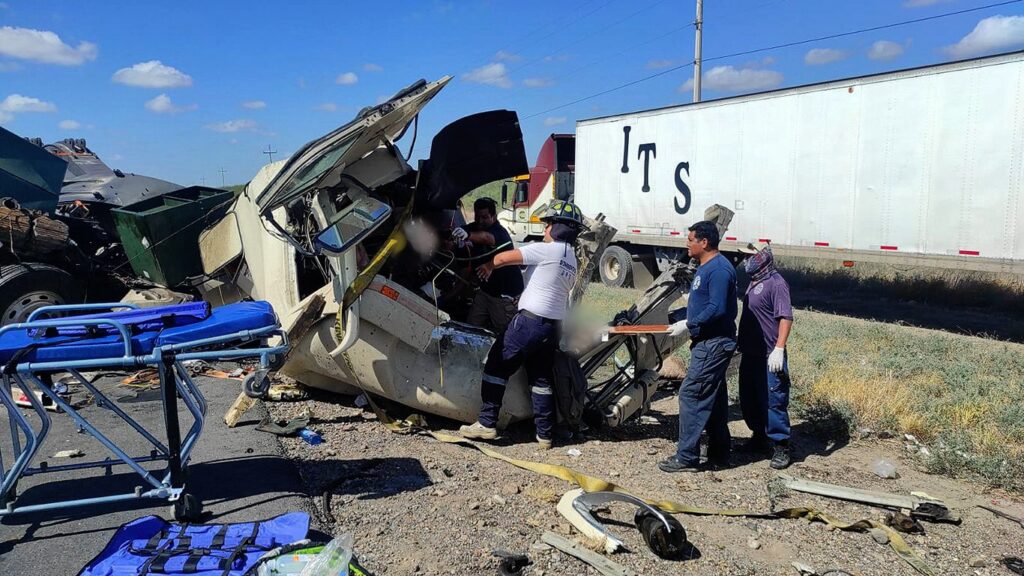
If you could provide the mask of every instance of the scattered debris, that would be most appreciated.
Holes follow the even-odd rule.
[[[812,567],[806,564],[799,562],[794,561],[791,564],[799,573],[802,576],[817,576],[818,572]]]
[[[308,444],[315,446],[321,444],[323,440],[322,436],[317,432],[308,428],[303,428],[298,431],[298,436]]]
[[[287,421],[273,421],[269,416],[265,418],[256,426],[256,430],[266,432],[280,436],[293,436],[308,425],[312,415],[307,411]]]
[[[954,515],[942,501],[930,497],[923,493],[917,492],[908,496],[865,490],[795,478],[785,474],[779,475],[787,488],[800,492],[835,498],[900,510],[909,510],[912,517],[933,521],[960,524],[960,518]]]
[[[749,538],[747,544],[749,548],[753,550],[757,550],[761,548],[761,544],[757,539],[753,538]]]
[[[900,476],[897,472],[896,467],[893,463],[885,459],[881,459],[874,462],[872,466],[872,472],[877,476],[884,479],[896,479]]]
[[[900,532],[911,534],[920,534],[924,533],[924,529],[917,520],[899,511],[894,513],[890,513],[886,515],[886,525],[891,527]]]
[[[85,454],[82,450],[78,449],[67,450],[59,451],[52,456],[55,458],[77,458],[85,456]]]
[[[225,414],[224,420],[226,425],[230,428],[234,428],[242,416],[256,403],[256,399],[249,396],[242,391],[229,408]]]
[[[623,547],[622,541],[609,533],[602,523],[592,515],[595,511],[603,511],[610,502],[624,502],[638,507],[634,521],[651,550],[661,558],[676,559],[686,543],[686,533],[681,524],[670,515],[662,512],[636,497],[622,493],[603,491],[585,493],[581,488],[565,492],[556,509],[589,540],[595,541],[606,553],[611,554]]]
[[[523,569],[533,563],[528,555],[511,553],[500,549],[495,549],[492,553],[494,556],[500,558],[499,571],[499,576],[515,576],[521,574]]]
[[[1006,556],[1000,560],[1000,563],[1011,572],[1020,576],[1024,576],[1024,561],[1020,557],[1010,556]]]
[[[969,559],[968,566],[977,568],[984,567],[988,564],[987,563],[986,559],[982,556],[974,556]]]
[[[604,576],[635,576],[635,572],[604,557],[597,553],[552,532],[545,532],[542,536],[543,541],[553,547],[588,564]]]
[[[995,507],[987,505],[978,505],[978,507],[989,511],[996,515],[1017,523],[1024,529],[1024,518],[1015,515],[1005,510]]]
[[[567,455],[573,458],[577,458],[581,456],[582,456],[582,452],[578,449],[574,448],[571,448],[567,450]]]
[[[271,385],[266,395],[266,399],[272,401],[295,401],[307,399],[309,396],[308,391],[303,387],[294,381],[290,383],[275,383]]]

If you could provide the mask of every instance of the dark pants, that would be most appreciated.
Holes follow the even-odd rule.
[[[708,457],[710,461],[723,462],[728,460],[731,444],[728,422],[728,397],[725,374],[736,347],[735,339],[724,337],[715,337],[695,343],[691,349],[691,356],[687,374],[679,389],[679,438],[676,458],[683,464],[693,466],[699,465],[700,434],[706,429],[708,434]]]
[[[782,373],[773,373],[767,369],[767,356],[744,353],[741,358],[739,377],[739,399],[744,420],[755,436],[767,437],[775,442],[788,442],[790,435],[790,424],[788,412],[790,381],[788,370],[788,360],[784,360]]]
[[[482,378],[482,395],[483,403],[479,418],[481,425],[495,428],[508,380],[521,366],[525,366],[530,388],[537,436],[544,439],[551,439],[555,416],[553,390],[551,386],[554,358],[558,345],[558,322],[527,316],[521,312],[514,316],[506,331],[499,336],[489,351]]]

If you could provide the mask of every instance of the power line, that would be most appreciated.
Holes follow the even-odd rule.
[[[981,6],[877,26],[775,45],[706,58],[702,58],[704,62],[720,60],[817,42],[912,24],[999,7],[1022,2],[1023,0],[1007,0]],[[692,66],[692,62],[669,68],[662,71],[585,97],[526,116],[524,120],[536,117],[623,89]]]

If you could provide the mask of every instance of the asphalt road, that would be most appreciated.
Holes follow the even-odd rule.
[[[254,430],[254,426],[266,413],[261,404],[251,409],[235,429],[227,429],[222,416],[241,388],[236,381],[200,377],[197,381],[209,404],[206,424],[192,457],[187,490],[202,499],[208,522],[233,522],[259,520],[298,510],[310,512],[310,499],[303,493],[296,466],[283,456],[276,437]],[[120,525],[149,514],[171,519],[170,506],[159,500],[133,500],[124,502],[47,512],[9,515],[0,519],[0,575],[75,575],[102,550]],[[59,497],[87,497],[130,492],[142,479],[124,465],[113,467],[110,477],[101,469],[34,475],[20,482],[18,504],[40,503]],[[45,459],[52,465],[104,459],[110,453],[89,435],[77,433],[68,415],[53,415],[53,427],[36,460]],[[150,453],[143,439],[108,410],[101,409],[92,404],[81,411],[87,419],[103,424],[102,430],[120,445],[134,447],[129,453],[136,456]],[[149,400],[144,392],[140,402],[117,402],[120,406],[158,437],[164,439],[161,403],[152,392]],[[108,376],[96,380],[100,390],[124,401],[135,392],[119,384],[120,377]],[[7,412],[0,407],[0,448],[6,468],[12,464]],[[57,451],[80,448],[86,456],[73,460],[52,458]],[[191,424],[191,417],[182,406],[179,417],[184,432]],[[158,462],[146,465],[149,470],[163,470]],[[316,515],[311,514],[312,527],[318,527]]]

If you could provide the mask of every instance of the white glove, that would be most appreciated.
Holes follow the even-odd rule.
[[[464,229],[460,227],[457,227],[452,230],[451,234],[451,238],[460,244],[466,240],[469,236],[468,232]]]
[[[688,336],[688,330],[685,319],[684,320],[671,324],[669,327],[669,336],[673,337],[677,337]]]
[[[785,358],[785,349],[776,347],[770,354],[767,361],[769,371],[776,373],[782,372]]]

